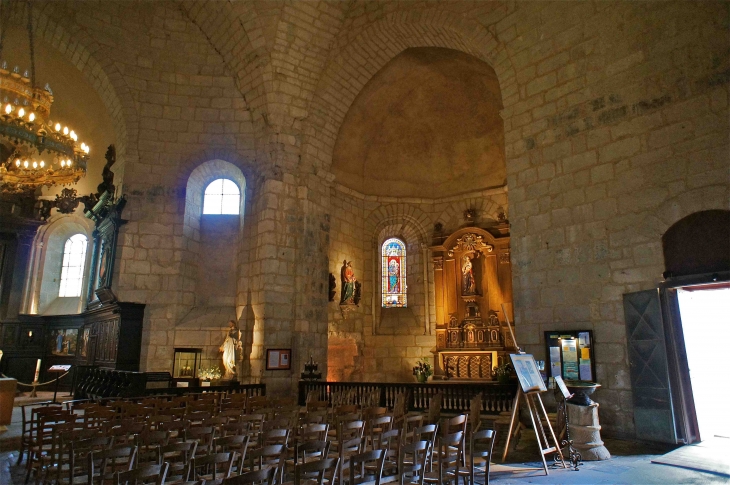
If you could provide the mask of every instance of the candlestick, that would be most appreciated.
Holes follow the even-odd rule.
[[[37,359],[36,371],[35,372],[34,382],[38,382],[41,365],[41,359]]]

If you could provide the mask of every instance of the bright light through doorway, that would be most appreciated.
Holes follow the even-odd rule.
[[[678,295],[682,324],[694,399],[702,441],[718,436],[730,437],[730,384],[730,359],[727,355],[730,351],[730,288],[714,289],[678,290]]]

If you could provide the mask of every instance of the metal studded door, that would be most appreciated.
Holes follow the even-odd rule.
[[[627,334],[627,343],[634,408],[634,417],[637,439],[670,443],[676,443],[676,435],[669,380],[665,336],[658,289],[624,294],[624,309]]]

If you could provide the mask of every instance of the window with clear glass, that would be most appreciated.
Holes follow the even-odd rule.
[[[204,193],[203,214],[240,214],[240,189],[234,182],[228,179],[217,179],[210,183],[206,188]]]
[[[386,308],[401,307],[407,307],[406,262],[406,248],[404,242],[396,238],[390,238],[385,241],[381,247],[382,269],[382,307]]]
[[[87,238],[82,234],[77,234],[72,236],[65,242],[59,291],[59,297],[77,297],[81,296],[82,286],[84,278],[84,271],[87,243]]]

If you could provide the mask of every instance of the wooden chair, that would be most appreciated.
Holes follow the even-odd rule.
[[[435,451],[432,455],[436,461],[436,471],[427,473],[423,480],[427,483],[441,485],[445,483],[453,481],[458,485],[459,475],[459,471],[461,464],[461,451],[463,448],[464,434],[462,431],[438,437],[438,445]]]
[[[113,481],[114,485],[139,485],[146,484],[163,485],[166,478],[169,465],[167,462],[162,465],[148,465],[128,471],[114,473]]]
[[[50,401],[40,403],[28,404],[20,406],[21,410],[21,439],[18,460],[16,465],[21,465],[25,451],[29,450],[35,423],[37,425],[35,409],[40,409],[46,407],[59,411],[63,410],[60,405],[55,405]]]
[[[383,433],[391,430],[393,425],[393,417],[390,415],[383,415],[370,418],[367,422],[367,437],[366,446],[369,444],[372,449],[377,449],[381,447],[379,443],[380,437]]]
[[[425,476],[430,444],[425,440],[419,440],[401,447],[398,460],[398,472],[397,474],[399,485],[412,484],[423,485]]]
[[[307,441],[299,442],[295,445],[293,456],[293,459],[288,461],[293,465],[296,465],[326,458],[329,454],[331,441],[323,440],[311,440]]]
[[[350,458],[350,477],[348,485],[380,485],[382,476],[385,457],[385,450],[372,450],[366,452],[353,455]]]
[[[427,441],[429,444],[428,460],[429,466],[429,471],[432,470],[432,456],[435,452],[436,443],[438,436],[438,425],[434,424],[428,424],[413,430],[413,442],[423,440]]]
[[[159,447],[158,454],[158,464],[169,463],[168,475],[171,477],[180,477],[180,480],[187,481],[189,477],[191,465],[196,452],[197,444],[196,440],[187,442],[173,443]]]
[[[307,485],[314,484],[319,485],[330,484],[334,484],[339,464],[339,458],[327,458],[323,459],[299,464],[295,466],[294,475],[294,485],[301,485],[306,481]]]
[[[470,438],[469,455],[469,459],[467,464],[468,474],[459,474],[466,479],[467,477],[470,485],[475,485],[477,472],[481,472],[484,474],[483,479],[483,485],[489,485],[489,480],[490,462],[492,455],[496,434],[494,430],[488,429],[472,432]]]
[[[273,429],[261,433],[258,445],[261,446],[266,446],[278,444],[282,444],[286,447],[288,444],[290,432],[289,429]]]
[[[237,473],[241,473],[244,467],[246,457],[249,443],[249,435],[231,435],[224,437],[216,438],[214,441],[213,451],[217,453],[224,452],[234,452],[237,454],[238,458],[234,465],[234,471]]]

